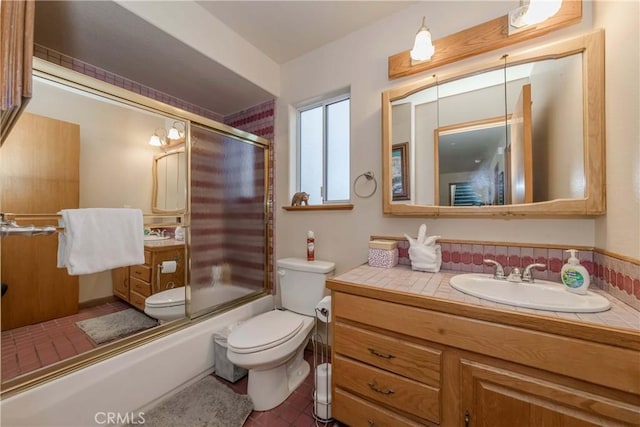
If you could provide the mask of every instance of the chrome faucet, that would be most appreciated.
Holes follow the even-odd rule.
[[[498,279],[501,280],[505,279],[504,270],[501,264],[498,262],[494,260],[490,259],[483,259],[484,264],[493,265],[496,267],[495,272],[493,276],[494,279]]]
[[[538,263],[534,263],[529,265],[525,268],[521,278],[523,282],[532,283],[534,283],[534,278],[531,270],[534,268],[543,268],[547,266],[544,264]]]
[[[510,272],[506,279],[507,281],[512,282],[518,283],[522,281],[522,278],[520,270],[518,267],[513,267]]]

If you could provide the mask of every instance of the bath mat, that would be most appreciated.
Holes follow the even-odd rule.
[[[144,427],[241,427],[252,411],[253,405],[251,399],[246,395],[238,394],[210,375],[184,389],[152,409],[144,413]]]
[[[158,321],[147,316],[143,313],[131,308],[94,318],[75,322],[77,326],[90,336],[95,343],[100,344],[138,332],[158,325]]]

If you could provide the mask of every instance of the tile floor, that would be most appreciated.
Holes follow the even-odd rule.
[[[75,322],[108,314],[129,308],[129,305],[121,301],[115,301],[93,307],[82,309],[76,314],[31,325],[4,331],[0,335],[1,351],[1,380],[5,381],[92,349],[98,346],[81,329],[76,326]]]
[[[342,423],[334,422],[325,423],[317,421],[313,418],[313,399],[314,377],[312,371],[301,386],[293,392],[285,402],[272,410],[259,412],[253,411],[245,422],[244,427],[313,427],[317,426],[338,427],[342,427]],[[247,376],[235,383],[231,383],[218,377],[214,377],[228,386],[236,392],[242,394],[246,394],[247,390]],[[305,358],[313,368],[313,353],[310,351],[305,351]]]

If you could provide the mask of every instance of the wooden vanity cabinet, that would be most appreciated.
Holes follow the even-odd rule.
[[[126,301],[139,310],[144,311],[146,298],[154,294],[171,288],[184,286],[185,266],[184,243],[171,245],[153,246],[145,246],[145,264],[119,268],[112,270],[113,294]],[[159,274],[159,266],[165,261],[174,261],[178,262],[175,273],[165,273]]]
[[[534,330],[508,324],[504,313],[497,314],[496,322],[467,315],[474,312],[481,313],[481,308],[451,303],[447,312],[442,312],[443,301],[435,303],[439,310],[431,310],[429,298],[378,290],[372,291],[362,286],[353,287],[329,280],[328,287],[332,289],[333,323],[332,364],[333,418],[352,426],[404,426],[427,425],[489,427],[640,426],[640,344],[637,336],[627,335],[615,346],[616,339],[604,338],[605,343],[589,339],[588,325],[577,326],[579,337],[571,336],[571,328],[564,324],[557,330],[567,329],[564,334],[544,333],[544,321]],[[594,326],[593,337],[602,333]]]

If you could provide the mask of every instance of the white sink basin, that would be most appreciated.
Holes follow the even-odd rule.
[[[165,236],[151,235],[147,235],[145,236],[144,237],[144,241],[155,241],[166,240],[170,238],[170,236]]]
[[[598,312],[608,310],[610,306],[610,301],[600,295],[590,292],[585,295],[579,295],[568,292],[562,284],[537,279],[534,283],[514,283],[503,280],[494,279],[492,275],[480,274],[462,274],[451,277],[450,286],[464,293],[484,299],[500,303],[519,307],[560,312]]]

